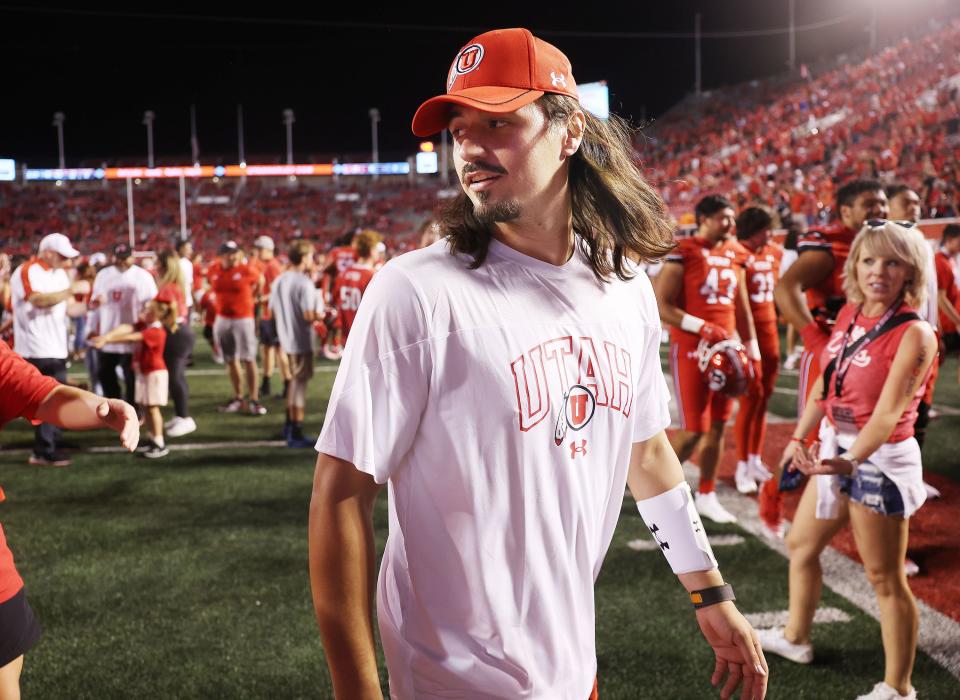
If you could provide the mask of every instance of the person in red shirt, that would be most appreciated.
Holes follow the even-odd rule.
[[[695,503],[700,514],[716,522],[733,522],[737,519],[719,503],[715,491],[715,475],[723,449],[724,427],[732,412],[732,399],[722,393],[708,390],[697,362],[698,348],[702,339],[711,345],[730,338],[738,331],[751,360],[759,364],[760,356],[744,278],[744,267],[749,252],[735,240],[729,238],[735,222],[732,203],[717,195],[708,195],[698,202],[695,213],[698,229],[693,236],[679,240],[675,249],[667,255],[664,266],[655,279],[655,288],[661,319],[671,327],[671,366],[682,426],[670,440],[681,462],[690,458],[698,447],[701,476]]]
[[[147,408],[146,422],[150,439],[148,444],[139,452],[144,457],[154,459],[166,456],[170,452],[165,443],[161,410],[168,402],[169,373],[164,360],[164,351],[168,333],[176,333],[178,329],[178,306],[173,294],[166,290],[159,293],[157,297],[146,305],[137,323],[120,325],[104,335],[91,338],[89,343],[98,348],[107,343],[125,342],[138,343],[133,362],[135,375],[137,403]]]
[[[276,323],[269,306],[270,291],[274,280],[282,274],[284,267],[275,256],[275,243],[269,236],[261,235],[253,242],[258,256],[253,260],[258,266],[264,280],[262,290],[258,299],[259,309],[259,334],[262,357],[263,375],[259,392],[261,396],[269,396],[271,392],[271,379],[275,363],[279,366],[283,384],[283,396],[286,396],[291,377],[291,371],[285,354],[281,351]]]
[[[219,248],[219,264],[208,272],[211,287],[216,294],[217,316],[214,326],[214,336],[226,362],[234,394],[233,398],[220,407],[220,411],[231,413],[245,410],[253,415],[264,415],[267,409],[259,403],[258,369],[256,364],[257,342],[254,324],[255,299],[260,295],[263,283],[262,274],[244,259],[244,253],[234,241],[225,241]],[[246,382],[248,401],[244,397],[242,375]],[[241,362],[245,370],[241,376]]]
[[[820,593],[819,556],[832,537],[849,519],[868,578],[877,596],[885,660],[884,678],[867,697],[916,698],[910,678],[916,651],[918,617],[916,604],[906,579],[904,560],[910,517],[928,498],[923,484],[920,447],[914,436],[914,423],[937,350],[936,333],[916,312],[925,301],[927,247],[921,235],[894,222],[868,223],[853,242],[845,268],[843,290],[848,302],[840,311],[834,328],[821,352],[820,363],[824,370],[810,389],[818,401],[809,401],[781,458],[781,468],[798,469],[815,478],[816,488],[805,488],[787,539],[790,556],[790,620],[785,628],[757,631],[764,649],[801,663],[812,662],[811,628]],[[807,450],[804,438],[819,425],[818,444]]]
[[[957,305],[960,300],[960,282],[956,260],[960,252],[960,224],[949,224],[943,230],[939,249],[935,257],[937,280],[939,319],[943,345],[940,362],[946,359],[947,355],[960,352],[960,310]],[[960,383],[960,372],[958,372],[958,383]]]
[[[333,289],[338,275],[356,262],[357,254],[354,245],[355,234],[351,233],[338,240],[336,245],[328,251],[321,279],[322,298],[329,312],[330,326],[323,349],[323,353],[326,358],[332,360],[339,359],[339,353],[342,349],[343,341],[339,321],[336,317],[337,302],[333,295]]]
[[[379,248],[382,238],[378,232],[367,230],[354,237],[354,247],[357,257],[355,262],[337,275],[333,290],[333,299],[337,312],[337,322],[341,332],[342,344],[346,343],[363,294],[373,277],[379,253]]]
[[[881,183],[873,180],[852,180],[836,191],[839,220],[827,227],[810,229],[798,239],[798,258],[784,274],[774,289],[775,301],[784,318],[798,330],[804,343],[804,352],[801,358],[798,397],[798,416],[802,413],[813,382],[820,372],[818,359],[825,345],[837,314],[845,301],[842,279],[843,271],[852,242],[866,220],[886,218],[888,211],[887,199]],[[768,534],[776,538],[783,537],[782,496],[779,489],[779,472],[760,489],[759,514]]]
[[[36,423],[43,422],[74,430],[108,428],[120,434],[121,445],[132,452],[136,447],[139,439],[139,422],[134,408],[122,400],[103,398],[84,390],[57,382],[54,378],[41,375],[37,369],[0,341],[0,393],[4,398],[0,403],[0,426],[19,416]],[[37,643],[42,630],[26,599],[23,580],[15,568],[13,555],[7,544],[3,530],[0,525],[0,698],[20,698],[19,681],[25,653]],[[0,488],[0,501],[5,499]]]
[[[757,482],[764,482],[773,476],[762,462],[761,452],[766,430],[766,408],[773,391],[779,369],[780,355],[779,335],[773,290],[778,280],[783,248],[772,241],[773,216],[766,208],[750,206],[738,215],[736,226],[738,241],[751,253],[746,262],[745,277],[750,307],[754,322],[760,353],[761,392],[749,392],[741,397],[734,430],[738,463],[735,476],[736,486],[741,493],[757,492]]]

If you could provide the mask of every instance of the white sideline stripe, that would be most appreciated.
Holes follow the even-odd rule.
[[[167,442],[166,446],[172,451],[209,450],[237,448],[276,447],[285,447],[287,442],[280,440],[247,441],[193,443],[175,443]],[[126,449],[120,446],[96,446],[65,450],[71,454],[86,453],[100,454],[129,453]],[[0,450],[0,455],[26,455],[32,453],[32,448]]]
[[[955,678],[960,679],[960,624],[917,598],[919,614],[918,647],[941,665]],[[849,601],[870,616],[879,621],[879,610],[874,594],[861,566],[832,547],[827,547],[821,555],[820,561],[823,572],[823,582],[832,590]],[[763,543],[786,558],[787,554],[784,543],[779,540],[773,541],[766,536],[758,516],[755,502],[718,481],[717,492],[722,505],[738,518],[738,525],[755,536]],[[689,463],[684,463],[685,474],[693,489],[698,481],[699,470]]]
[[[708,537],[711,546],[732,546],[742,544],[745,540],[742,536],[736,535],[718,535]],[[654,540],[646,538],[639,538],[627,542],[627,547],[635,551],[654,551],[660,547]]]
[[[758,629],[766,629],[786,626],[789,616],[789,610],[776,611],[746,614],[744,616],[752,626]],[[814,614],[813,624],[842,623],[850,622],[852,618],[845,612],[837,608],[831,607],[818,607]]]
[[[186,372],[186,376],[226,376],[226,367],[222,366],[217,368],[189,369]],[[314,367],[314,373],[327,373],[336,372],[340,365],[320,365]],[[88,379],[88,375],[84,372],[71,372],[67,374],[68,379],[83,380]]]

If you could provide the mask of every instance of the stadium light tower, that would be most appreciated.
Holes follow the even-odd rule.
[[[368,113],[371,121],[372,145],[371,162],[375,164],[379,163],[378,134],[378,125],[380,121],[380,111],[376,108],[371,108]],[[373,176],[374,180],[378,178],[378,173],[375,169]]]
[[[294,111],[288,108],[283,110],[283,123],[286,128],[287,163],[289,165],[293,164],[292,128],[292,126],[295,121]]]
[[[61,170],[65,169],[64,133],[63,131],[63,127],[65,119],[65,114],[62,112],[56,112],[53,116],[53,120],[52,125],[57,128],[58,141],[59,167]]]
[[[154,159],[153,132],[153,123],[155,119],[155,113],[151,110],[146,110],[144,114],[142,123],[145,125],[147,133],[148,163],[149,168],[155,168]]]

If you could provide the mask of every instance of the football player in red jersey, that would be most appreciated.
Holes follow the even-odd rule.
[[[817,361],[826,345],[834,318],[845,302],[842,284],[843,269],[853,240],[866,220],[886,218],[888,211],[887,199],[882,185],[876,180],[853,180],[841,187],[836,194],[838,220],[829,226],[810,229],[798,239],[798,260],[786,271],[774,290],[776,304],[787,321],[799,331],[804,343],[804,352],[801,358],[798,398],[798,416],[802,414],[809,390],[821,370]],[[761,490],[759,502],[761,519],[773,536],[782,537],[782,495],[779,491],[777,479],[766,482]]]
[[[326,316],[328,320],[329,328],[323,350],[324,357],[331,360],[339,359],[344,340],[341,334],[339,321],[336,317],[337,301],[333,295],[335,283],[339,274],[354,264],[357,258],[356,249],[354,245],[356,234],[350,233],[337,240],[335,246],[329,250],[326,256],[327,263],[323,270],[320,285],[323,300],[328,312]]]
[[[374,267],[380,254],[382,238],[378,232],[366,230],[355,236],[353,245],[357,256],[356,261],[337,276],[333,291],[333,300],[337,310],[337,322],[341,332],[342,342],[345,345],[362,297],[375,272]]]
[[[942,363],[948,354],[956,354],[960,349],[960,312],[957,305],[960,300],[960,273],[957,268],[956,257],[960,252],[960,224],[949,224],[943,230],[939,248],[935,258],[938,292],[938,306],[940,313],[940,326],[942,333],[943,351],[940,358]],[[960,374],[957,381],[960,383]]]
[[[772,240],[773,217],[767,209],[762,207],[749,207],[739,214],[736,224],[737,239],[751,254],[747,260],[745,274],[749,301],[759,346],[762,383],[758,383],[761,392],[749,392],[741,397],[734,430],[738,463],[735,478],[737,489],[742,493],[757,492],[757,482],[767,481],[772,475],[761,460],[761,452],[766,430],[766,408],[774,387],[779,368],[780,352],[776,310],[773,299],[773,290],[778,279],[783,248]]]
[[[655,287],[661,320],[671,326],[671,364],[682,427],[670,440],[681,462],[689,458],[699,446],[700,483],[695,500],[698,513],[716,522],[733,522],[737,519],[718,502],[715,491],[715,476],[723,446],[723,431],[732,411],[732,399],[723,393],[709,391],[697,363],[698,347],[702,339],[711,345],[732,337],[738,331],[751,361],[759,363],[760,355],[744,281],[744,265],[748,256],[747,249],[729,237],[736,221],[732,204],[720,195],[707,195],[697,205],[695,211],[698,230],[693,236],[679,240],[677,247],[666,257],[666,263],[656,278]]]

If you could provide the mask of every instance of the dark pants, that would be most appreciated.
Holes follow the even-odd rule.
[[[99,355],[99,377],[104,396],[108,398],[122,398],[130,404],[135,406],[135,378],[132,366],[132,354],[107,352],[100,350]],[[116,372],[117,366],[121,366],[125,387],[122,395]]]
[[[914,426],[914,436],[922,450],[924,443],[926,434],[926,430],[930,420],[930,405],[921,399],[918,405],[917,417]]]
[[[195,343],[195,336],[188,324],[179,325],[176,333],[167,333],[163,356],[169,375],[169,392],[173,400],[176,416],[185,418],[190,416],[188,405],[189,399],[189,390],[186,377],[186,368]]]
[[[43,423],[35,427],[34,455],[50,458],[56,450],[61,433],[60,429],[52,424]],[[66,360],[61,358],[25,358],[32,364],[44,375],[52,377],[61,383],[66,383]]]

